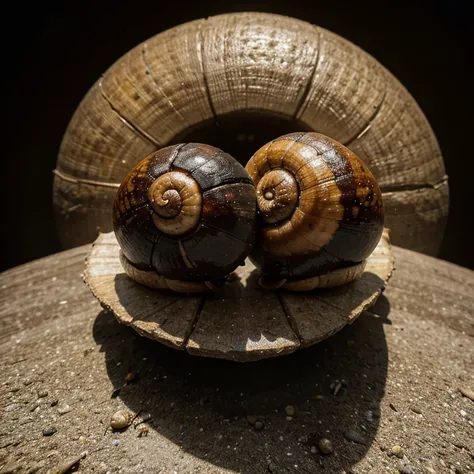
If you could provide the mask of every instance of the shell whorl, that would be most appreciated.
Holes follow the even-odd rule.
[[[268,171],[257,184],[257,203],[264,222],[271,224],[275,224],[285,220],[291,216],[295,210],[299,199],[299,187],[294,175],[290,172],[282,168]]]
[[[341,203],[341,192],[336,183],[334,175],[327,163],[320,156],[331,151],[330,143],[318,142],[318,148],[298,141],[304,134],[289,134],[272,142],[258,151],[246,167],[256,184],[259,209],[262,214],[264,222],[268,224],[262,228],[261,242],[263,249],[281,257],[307,254],[318,251],[326,245],[337,229],[345,209]],[[261,197],[259,190],[275,196],[269,201],[270,205],[265,206],[265,197]]]
[[[132,169],[120,186],[115,198],[113,217],[115,233],[125,258],[135,270],[128,275],[138,275],[137,271],[154,271],[164,279],[194,282],[219,283],[240,264],[244,261],[252,246],[255,234],[256,197],[251,178],[237,161],[225,152],[212,146],[198,143],[188,143],[165,147],[147,156]],[[194,291],[188,284],[187,289]]]
[[[246,168],[252,178],[257,189],[257,199],[260,215],[260,230],[252,257],[263,274],[281,276],[285,278],[313,276],[342,267],[361,262],[367,258],[378,243],[383,227],[383,206],[381,192],[373,176],[365,164],[351,151],[331,138],[315,133],[292,133],[278,138],[259,149],[248,163]]]
[[[166,234],[173,235],[183,235],[193,230],[198,225],[201,214],[202,200],[202,194],[198,183],[190,176],[186,173],[181,171],[172,171],[160,176],[153,182],[148,191],[148,198],[151,206],[154,212],[152,216],[154,224],[158,229]]]

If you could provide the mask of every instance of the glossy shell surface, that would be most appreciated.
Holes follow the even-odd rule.
[[[256,203],[254,187],[250,178],[242,166],[229,155],[209,145],[191,143],[170,146],[153,153],[136,165],[124,180],[117,193],[114,203],[114,230],[125,257],[137,270],[156,271],[159,275],[174,280],[197,281],[217,281],[232,272],[238,265],[243,264],[254,241]]]
[[[257,243],[250,257],[264,275],[273,278],[297,279],[322,275],[339,268],[351,267],[365,261],[379,242],[383,229],[384,217],[382,195],[377,182],[365,163],[350,150],[334,140],[318,133],[293,133],[278,138],[265,145],[251,158],[246,167],[256,186],[259,217]]]

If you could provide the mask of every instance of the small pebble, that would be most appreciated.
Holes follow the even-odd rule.
[[[330,389],[335,397],[339,392],[340,390],[343,385],[342,381],[336,380],[330,384]],[[347,386],[347,381],[346,384]]]
[[[422,412],[420,408],[417,406],[415,405],[410,407],[411,411],[412,411],[417,414],[421,414]]]
[[[318,451],[317,447],[313,445],[310,449],[311,453],[316,454]]]
[[[272,460],[268,458],[267,461],[267,469],[270,474],[276,473],[277,471],[277,465],[276,467]]]
[[[397,409],[393,403],[389,403],[389,406],[393,411],[398,412],[398,411]]]
[[[114,446],[118,446],[120,442],[118,439],[114,439],[112,442],[112,443]]]
[[[66,405],[59,406],[57,410],[60,415],[62,415],[67,413],[71,411],[71,410],[70,406],[66,404]]]
[[[57,432],[57,429],[54,427],[49,427],[44,429],[43,430],[42,432],[43,436],[51,436]]]
[[[318,447],[322,453],[327,454],[329,454],[333,452],[333,448],[332,444],[330,440],[325,438],[321,438],[318,443]]]
[[[259,431],[263,430],[264,426],[263,422],[260,421],[256,421],[254,425],[254,429],[257,431]]]
[[[402,474],[413,474],[414,472],[411,467],[408,466],[404,466],[404,467],[399,468],[399,473]]]
[[[58,405],[59,401],[58,399],[55,399],[51,401],[50,404],[51,407],[54,407]]]
[[[287,416],[291,417],[295,415],[295,410],[294,406],[290,405],[287,405],[285,408],[285,412]]]
[[[249,424],[253,426],[254,426],[257,421],[258,421],[258,417],[255,415],[247,415],[246,419]]]
[[[402,447],[398,445],[396,445],[392,447],[390,451],[390,454],[397,457],[401,459],[403,458],[404,454]]]
[[[88,356],[92,351],[93,353],[94,348],[88,348],[83,351],[83,355],[84,357]]]
[[[348,440],[362,445],[366,445],[368,443],[365,439],[360,433],[353,429],[349,429],[344,432],[344,437]]]
[[[48,396],[48,391],[40,391],[38,394],[38,398],[43,398]]]

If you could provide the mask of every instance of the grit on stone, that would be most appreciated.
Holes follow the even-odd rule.
[[[474,468],[474,402],[467,396],[474,388],[474,314],[474,279],[472,271],[394,247],[397,269],[387,289],[372,310],[329,339],[313,347],[283,357],[245,364],[195,357],[141,337],[135,331],[120,324],[100,307],[80,279],[89,247],[81,247],[8,271],[1,276],[0,347],[1,393],[0,472],[44,472],[77,459],[80,473],[223,473],[310,473],[322,471],[329,473],[367,473],[398,472],[431,473],[472,472]],[[122,409],[136,416],[128,428],[113,431],[109,425],[112,415]],[[332,452],[324,455],[319,451],[318,440],[330,440]],[[346,439],[345,432],[359,433],[366,445]],[[336,380],[347,382],[336,394],[330,385]],[[294,416],[287,417],[287,406],[294,407]],[[44,430],[55,428],[55,433],[45,437]],[[251,421],[263,424],[258,431]]]

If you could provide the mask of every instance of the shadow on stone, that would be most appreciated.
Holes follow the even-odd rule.
[[[374,439],[378,426],[380,401],[384,393],[388,362],[387,347],[383,325],[387,324],[390,308],[388,300],[382,295],[375,306],[337,334],[313,347],[282,357],[244,364],[192,356],[185,352],[171,349],[139,336],[135,331],[118,323],[111,314],[104,311],[97,316],[94,325],[94,337],[104,353],[109,377],[115,387],[121,386],[128,372],[133,371],[138,374],[138,381],[121,389],[119,396],[132,411],[142,410],[152,415],[151,427],[193,455],[216,465],[245,473],[267,472],[284,473],[295,472],[297,466],[304,472],[312,472],[323,467],[329,472],[347,471],[363,456]],[[334,452],[327,456],[311,453],[311,446],[322,436],[332,441]],[[365,444],[356,444],[343,436],[349,430],[355,431],[365,440]],[[254,415],[263,423],[264,429],[258,432],[246,419],[246,415]],[[284,408],[291,404],[297,412],[288,420]],[[339,385],[338,394],[333,393]]]

